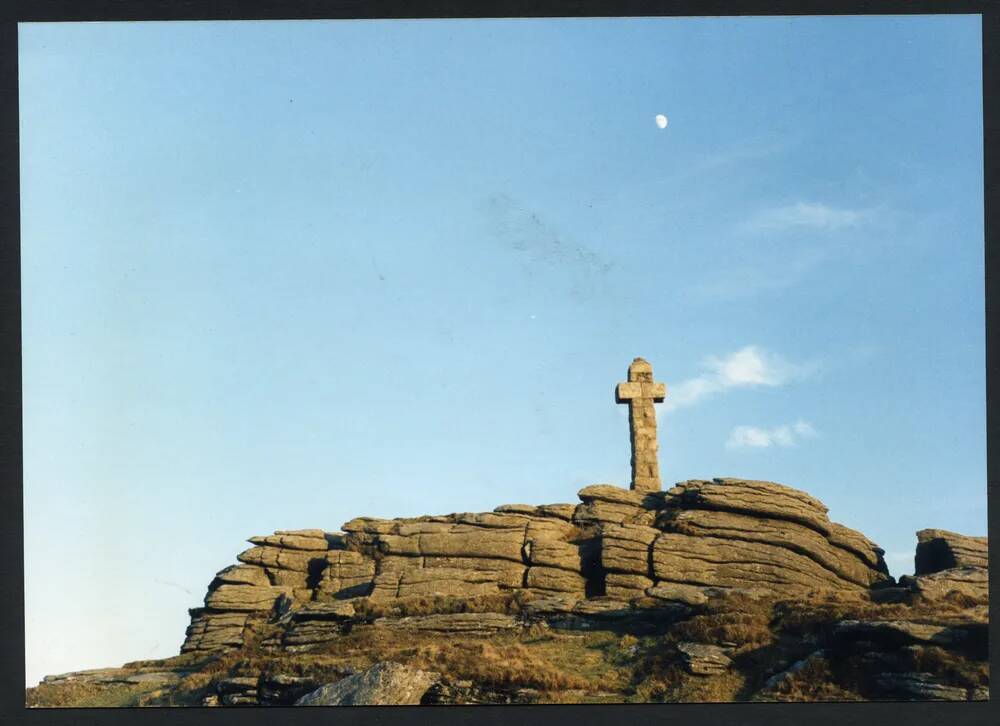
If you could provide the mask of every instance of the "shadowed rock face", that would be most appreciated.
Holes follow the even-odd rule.
[[[862,534],[829,520],[825,505],[804,492],[774,483],[737,479],[685,480],[667,492],[633,491],[601,483],[579,491],[580,504],[504,505],[489,513],[465,513],[392,520],[358,518],[345,523],[338,534],[316,529],[279,532],[249,539],[253,546],[236,557],[240,563],[220,571],[210,584],[204,607],[195,609],[182,652],[222,650],[239,646],[255,620],[293,619],[282,645],[292,649],[306,648],[338,636],[342,627],[335,613],[316,610],[322,603],[386,602],[431,596],[462,598],[523,592],[559,612],[575,613],[596,597],[617,603],[619,609],[653,598],[664,606],[702,602],[706,592],[734,589],[777,598],[821,590],[861,590],[889,580],[882,551]],[[957,559],[969,558],[970,546],[953,536],[948,542]],[[497,627],[479,622],[468,627]]]
[[[918,542],[915,557],[915,575],[930,574],[957,567],[987,567],[988,561],[987,538],[967,536],[939,529],[925,529],[917,532]]]

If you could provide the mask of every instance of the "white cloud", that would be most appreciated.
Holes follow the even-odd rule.
[[[768,429],[751,426],[738,426],[733,429],[725,445],[729,449],[754,448],[768,448],[772,446],[792,447],[796,445],[803,439],[815,437],[817,434],[814,427],[806,421],[800,420],[791,425],[787,424]]]
[[[662,408],[670,410],[694,404],[706,397],[733,388],[757,386],[775,387],[807,374],[812,370],[813,366],[793,364],[776,354],[770,353],[754,345],[750,345],[721,358],[712,356],[705,360],[706,373],[668,386],[668,393]]]
[[[872,212],[868,210],[838,209],[821,203],[799,202],[795,204],[764,210],[753,216],[745,225],[752,229],[774,231],[803,228],[834,230],[857,225],[867,220]]]

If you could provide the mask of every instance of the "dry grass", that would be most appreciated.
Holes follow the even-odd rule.
[[[760,601],[733,594],[713,599],[699,613],[651,636],[610,629],[587,632],[558,630],[539,622],[517,633],[480,637],[463,635],[437,636],[358,625],[335,641],[310,652],[291,654],[263,646],[274,625],[255,623],[253,636],[244,648],[210,658],[189,656],[132,664],[138,667],[181,667],[198,669],[164,694],[150,692],[150,686],[100,686],[81,683],[44,684],[27,692],[28,706],[197,705],[223,678],[281,674],[304,677],[323,683],[338,681],[348,669],[362,669],[378,661],[396,661],[441,673],[452,681],[470,681],[480,688],[510,694],[519,689],[532,689],[532,699],[544,703],[608,702],[725,702],[751,699],[769,676],[823,646],[836,622],[846,619],[900,619],[954,622],[969,621],[969,604],[956,596],[943,604],[913,603],[879,604],[860,593],[812,593],[793,601]],[[789,677],[766,697],[784,701],[851,701],[873,696],[874,665],[860,653],[838,652],[830,661],[819,659]],[[383,604],[358,601],[358,612],[366,618],[469,612],[518,613],[525,602],[522,596],[507,594],[464,599],[430,596]],[[928,646],[903,649],[891,655],[901,669],[935,674],[947,682],[972,687],[989,685],[989,665],[975,654]],[[698,676],[686,672],[676,646],[679,642],[735,643],[732,668],[722,675]]]
[[[399,617],[438,614],[473,613],[498,613],[515,614],[521,611],[523,604],[529,599],[523,592],[475,596],[467,598],[437,595],[418,596],[383,602],[372,602],[366,599],[360,599],[354,603],[355,610],[359,616],[370,619],[381,617]]]
[[[100,684],[80,682],[63,682],[65,683],[41,684],[35,687],[26,689],[25,705],[30,708],[93,708],[138,706],[142,696],[158,688],[158,684]]]

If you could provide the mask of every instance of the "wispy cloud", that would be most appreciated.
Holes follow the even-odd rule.
[[[744,225],[750,229],[764,231],[778,231],[794,229],[808,229],[835,230],[856,226],[870,219],[872,210],[837,208],[814,202],[799,202],[794,204],[763,210],[752,216]]]
[[[806,375],[816,367],[811,364],[803,365],[790,362],[753,344],[722,357],[709,356],[705,361],[706,371],[701,375],[669,386],[667,398],[663,405],[665,411],[695,404],[707,397],[730,389],[757,386],[776,387]]]
[[[815,437],[817,433],[811,423],[800,420],[793,424],[787,424],[771,428],[763,428],[751,426],[738,426],[733,429],[725,445],[727,449],[758,448],[768,448],[774,446],[790,447],[798,444],[801,440]]]

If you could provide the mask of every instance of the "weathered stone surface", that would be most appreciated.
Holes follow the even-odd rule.
[[[771,482],[725,478],[717,478],[710,481],[702,480],[692,480],[680,482],[667,492],[667,505],[686,509],[714,509],[798,522],[814,529],[824,535],[831,534],[832,525],[827,516],[827,508],[818,500],[802,491]]]
[[[660,514],[656,525],[666,531],[701,537],[708,536],[754,543],[763,543],[784,548],[809,558],[838,577],[864,587],[878,581],[887,579],[887,575],[864,562],[856,553],[834,545],[823,535],[814,529],[795,522],[716,510],[684,510],[670,509]],[[843,539],[846,528],[841,527],[838,531]]]
[[[275,568],[267,568],[266,573],[272,585],[296,589],[306,589],[309,578],[308,573],[294,570],[286,570]]]
[[[187,628],[185,641],[181,648],[182,653],[201,651],[215,651],[238,647],[242,645],[245,626],[249,617],[248,613],[216,613],[203,612],[193,616],[191,624]]]
[[[709,601],[709,597],[705,588],[696,586],[662,582],[648,588],[645,592],[648,596],[667,601],[678,602],[693,606],[702,605]]]
[[[530,539],[525,542],[524,551],[528,562],[534,566],[542,566],[559,568],[579,573],[581,566],[581,557],[578,545],[557,540],[541,539]]]
[[[499,585],[507,587],[519,587],[523,582],[525,567],[523,563],[505,559],[474,557],[429,556],[421,558],[422,568],[445,568],[449,569],[487,571],[491,572]]]
[[[511,615],[500,613],[455,613],[453,614],[440,614],[394,618],[377,618],[371,627],[446,635],[459,634],[486,635],[519,629],[523,625]]]
[[[540,505],[537,509],[540,515],[564,520],[568,521],[572,520],[577,504],[559,503],[555,504]]]
[[[606,575],[605,594],[609,597],[628,600],[644,596],[647,589],[653,585],[653,580],[642,575],[611,572]]]
[[[580,504],[574,512],[573,522],[582,527],[600,527],[610,524],[633,523],[647,526],[652,525],[655,518],[655,511],[626,504],[613,503],[600,500],[594,500]]]
[[[768,544],[737,541],[705,536],[692,536],[674,533],[662,533],[652,546],[653,573],[656,579],[685,584],[742,588],[767,587],[779,596],[810,590],[857,588],[856,584],[840,578],[811,559],[784,548]]]
[[[526,540],[540,540],[544,539],[562,541],[572,540],[580,536],[581,532],[575,525],[559,518],[535,518],[528,520],[524,534]]]
[[[933,674],[925,673],[886,673],[876,676],[876,682],[879,687],[890,694],[916,700],[931,700],[964,701],[968,698],[967,690],[962,687],[948,685],[940,683]]]
[[[861,533],[838,523],[831,522],[828,539],[831,544],[853,553],[861,559],[868,566],[880,572],[888,574],[888,568],[883,558],[885,551],[879,547]]]
[[[931,574],[912,577],[902,577],[899,583],[908,587],[922,598],[931,602],[941,601],[953,593],[968,597],[979,603],[988,604],[989,600],[988,582],[989,572],[985,567],[960,567],[939,571]]]
[[[270,586],[271,582],[264,569],[256,566],[248,565],[234,565],[226,568],[217,573],[216,577],[219,583],[252,585],[255,586]]]
[[[488,570],[475,570],[435,567],[383,572],[377,575],[374,581],[374,588],[370,596],[373,600],[382,601],[388,599],[437,594],[444,596],[469,597],[499,593],[500,588],[496,572]]]
[[[664,505],[662,496],[645,492],[629,490],[609,484],[593,484],[578,491],[578,497],[585,503],[596,501],[622,505],[633,508],[656,509]]]
[[[963,535],[941,529],[924,529],[917,532],[918,543],[916,549],[914,571],[916,575],[930,574],[944,570],[959,567],[988,567],[988,538]]]
[[[333,550],[326,553],[327,565],[322,572],[316,595],[320,599],[342,599],[367,595],[372,589],[376,566],[373,560],[356,551],[346,550]]]
[[[267,611],[273,608],[275,602],[281,594],[291,595],[291,590],[287,588],[267,586],[235,585],[224,584],[206,595],[205,602],[206,607],[214,610],[235,611]]]
[[[346,533],[388,534],[393,532],[398,525],[399,520],[389,520],[377,518],[365,517],[359,517],[342,524],[341,529]]]
[[[523,608],[527,614],[532,615],[555,613],[571,613],[579,600],[579,596],[570,594],[538,591],[540,593],[528,601]]]
[[[516,529],[492,529],[472,527],[466,528],[457,525],[438,532],[421,533],[411,536],[389,535],[380,535],[378,543],[380,550],[386,554],[418,556],[447,556],[486,557],[512,560],[518,562],[522,561],[522,550],[524,539],[524,528]]]
[[[723,673],[728,670],[732,662],[729,656],[733,649],[703,643],[683,642],[678,644],[677,648],[681,655],[684,666],[690,673],[698,675],[712,675]]]
[[[291,613],[291,619],[295,621],[316,620],[348,620],[354,617],[356,613],[353,603],[345,601],[334,601],[330,602],[317,602],[306,604]]]
[[[304,572],[309,572],[311,562],[319,562],[321,567],[325,560],[325,553],[319,552],[314,553],[269,546],[256,546],[237,555],[237,559],[241,562],[261,567],[292,570]]]
[[[261,546],[267,546],[287,548],[296,550],[315,551],[320,550],[324,551],[328,549],[328,543],[322,533],[318,536],[306,536],[298,534],[276,534],[267,536],[255,536],[248,539],[250,543]]]
[[[332,684],[328,684],[304,696],[295,702],[296,706],[400,705],[418,705],[432,684],[440,680],[440,674],[415,669],[398,663],[380,662],[363,671]]]
[[[606,525],[601,532],[600,563],[606,571],[650,576],[650,547],[660,532],[652,527],[632,524]]]
[[[563,569],[548,567],[539,567],[533,566],[527,569],[525,585],[530,588],[549,591],[579,593],[581,597],[585,590],[586,580],[578,574]]]

